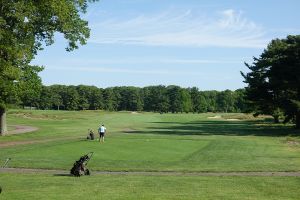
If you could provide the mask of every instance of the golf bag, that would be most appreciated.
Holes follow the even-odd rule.
[[[95,137],[93,132],[91,129],[88,133],[87,140],[94,140]]]
[[[90,175],[90,171],[87,168],[88,161],[90,160],[93,154],[93,152],[91,152],[81,157],[80,158],[79,160],[74,163],[72,169],[70,170],[70,174],[74,175],[75,176],[79,177],[83,175]]]

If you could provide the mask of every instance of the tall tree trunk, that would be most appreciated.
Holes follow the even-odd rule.
[[[300,112],[299,110],[296,114],[296,129],[300,129]]]
[[[7,132],[6,117],[6,110],[3,108],[4,109],[0,108],[0,136],[4,136]]]

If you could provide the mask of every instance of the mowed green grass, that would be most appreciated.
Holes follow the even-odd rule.
[[[30,133],[0,137],[0,144],[15,143],[15,146],[0,147],[0,162],[9,157],[13,159],[9,163],[10,167],[61,169],[69,170],[77,159],[84,154],[93,150],[94,154],[88,166],[92,171],[92,175],[78,178],[56,174],[24,174],[0,173],[0,185],[2,189],[0,199],[82,199],[231,199],[299,199],[300,193],[300,177],[204,177],[200,176],[114,175],[94,175],[92,170],[117,171],[164,171],[197,172],[206,171],[213,172],[246,171],[300,171],[300,157],[299,132],[289,126],[274,126],[263,119],[255,120],[242,114],[171,114],[116,112],[88,111],[75,112],[55,111],[33,111],[11,110],[8,114],[8,121],[10,125],[17,124],[35,126],[40,130]],[[96,130],[100,123],[105,123],[108,131],[105,143],[101,144],[97,141],[85,141],[88,127]],[[224,118],[237,118],[242,120],[229,121]],[[216,115],[221,115],[225,117],[223,118],[208,118]]]
[[[0,198],[8,200],[13,199],[31,200],[35,199],[52,200],[69,200],[86,199],[90,200],[109,199],[119,199],[138,200],[143,199],[154,200],[167,200],[198,199],[213,200],[217,199],[228,200],[238,200],[242,199],[255,200],[278,200],[299,199],[300,193],[299,187],[300,183],[300,178],[294,177],[204,177],[182,176],[155,176],[101,175],[87,176],[78,178],[65,176],[41,174],[0,174],[0,185],[2,182],[2,194],[0,194]]]
[[[2,147],[0,153],[0,158],[3,162],[8,157],[12,159],[8,166],[15,167],[57,169],[70,169],[74,162],[85,153],[94,152],[93,157],[89,164],[90,169],[94,170],[117,171],[300,171],[300,156],[299,133],[290,126],[272,126],[261,121],[231,121],[220,118],[212,119],[208,117],[219,114],[168,114],[146,113],[85,111],[79,112],[49,111],[11,111],[8,115],[8,123],[28,125],[39,127],[38,131],[31,133],[9,136],[0,138],[0,143],[33,141],[37,143]],[[105,143],[101,144],[97,141],[89,141],[85,139],[88,128],[92,128],[96,131],[100,123],[105,123],[108,131]],[[229,113],[225,116],[230,118]]]

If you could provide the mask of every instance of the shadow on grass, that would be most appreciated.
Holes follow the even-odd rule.
[[[181,122],[150,122],[154,126],[147,127],[145,131],[134,131],[134,133],[143,134],[152,134],[175,135],[219,135],[242,136],[247,136],[251,135],[256,136],[300,136],[300,131],[295,129],[291,126],[277,125],[272,124],[265,121],[228,121],[218,120],[214,121],[209,120],[205,121],[194,121],[185,123]]]
[[[62,173],[58,173],[60,174],[55,174],[52,176],[57,176],[70,177],[74,177],[74,175],[70,174]]]

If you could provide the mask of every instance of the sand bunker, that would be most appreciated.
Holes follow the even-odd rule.
[[[232,118],[233,119],[227,119],[227,121],[240,121],[240,119],[236,119]]]
[[[220,115],[216,115],[217,116],[209,117],[207,118],[211,119],[220,119],[222,117]]]

